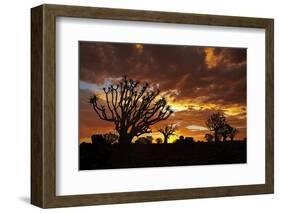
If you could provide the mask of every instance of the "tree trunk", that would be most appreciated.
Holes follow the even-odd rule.
[[[214,134],[216,144],[218,141],[219,143],[218,134],[218,133],[215,129]]]
[[[164,136],[164,144],[167,144],[168,138],[169,137]]]
[[[131,142],[132,138],[129,134],[125,133],[119,133],[119,139],[118,143],[121,145],[129,145]]]

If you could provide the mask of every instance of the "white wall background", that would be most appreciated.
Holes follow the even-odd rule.
[[[0,39],[0,92],[1,96],[0,113],[0,131],[1,135],[0,158],[0,212],[12,212],[16,211],[27,212],[38,212],[44,211],[29,204],[30,180],[30,61],[30,8],[46,2],[35,0],[17,1],[1,1],[0,12],[0,23],[1,28]],[[281,67],[280,60],[281,53],[280,42],[281,18],[279,1],[273,0],[253,1],[237,0],[233,1],[223,0],[171,0],[167,1],[161,0],[141,0],[137,1],[123,0],[116,1],[112,0],[101,0],[83,1],[67,0],[51,1],[46,3],[81,5],[105,7],[138,9],[211,14],[232,15],[275,18],[275,108],[280,110],[281,104],[281,76],[279,71]],[[117,205],[52,209],[49,212],[119,212],[125,213],[139,211],[176,212],[226,212],[230,213],[262,211],[271,212],[279,212],[281,193],[280,177],[281,173],[280,167],[281,155],[279,140],[281,136],[281,111],[275,110],[275,181],[275,195],[264,195],[190,200]]]

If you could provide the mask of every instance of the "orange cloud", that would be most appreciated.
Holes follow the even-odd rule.
[[[225,114],[230,124],[239,129],[238,139],[243,139],[246,135],[246,123],[247,119],[246,98],[246,49],[243,48],[203,47],[168,45],[138,44],[115,43],[99,42],[80,42],[79,50],[80,64],[80,141],[90,141],[91,134],[101,134],[114,131],[114,126],[112,123],[100,120],[89,104],[88,99],[94,93],[98,94],[101,101],[105,104],[105,97],[101,88],[119,79],[124,75],[135,80],[139,80],[142,83],[146,82],[160,89],[161,93],[160,95],[166,97],[169,104],[175,113],[166,120],[158,123],[152,126],[152,135],[155,139],[163,136],[157,131],[161,127],[170,124],[178,124],[178,129],[176,135],[170,138],[168,142],[171,142],[181,135],[190,137],[194,137],[195,140],[203,140],[205,134],[209,132],[206,128],[205,121],[210,114],[215,111],[223,111]]]
[[[215,48],[204,48],[204,51],[206,55],[205,61],[206,59],[206,63],[209,69],[216,67],[219,63],[221,63],[223,59],[223,55],[222,54],[216,55],[215,52]]]

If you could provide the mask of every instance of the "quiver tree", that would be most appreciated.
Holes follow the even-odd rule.
[[[152,88],[147,84],[141,85],[140,86],[139,81],[128,80],[125,75],[119,83],[113,83],[109,86],[103,89],[105,96],[105,104],[102,104],[97,95],[90,96],[90,103],[100,119],[114,123],[115,129],[119,135],[119,144],[130,144],[133,138],[133,137],[142,135],[142,134],[151,132],[150,126],[160,121],[165,120],[173,113],[164,97],[159,97],[160,91]]]
[[[206,122],[206,125],[210,131],[214,131],[214,134],[215,142],[219,142],[219,130],[223,128],[226,124],[226,119],[223,113],[218,112],[216,113],[212,113],[214,114],[210,115]]]
[[[158,131],[163,134],[164,138],[164,144],[167,144],[168,140],[170,136],[175,134],[176,128],[177,128],[176,125],[171,124],[169,125],[168,125],[164,127],[159,129]]]

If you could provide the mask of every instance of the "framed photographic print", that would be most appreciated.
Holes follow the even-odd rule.
[[[273,31],[274,25],[272,19],[193,14],[55,5],[42,5],[31,9],[32,37],[31,57],[32,89],[31,195],[31,203],[43,208],[169,200],[273,193],[274,187],[273,135],[274,131],[273,69],[274,55]]]

